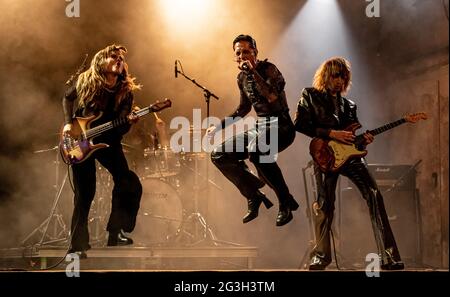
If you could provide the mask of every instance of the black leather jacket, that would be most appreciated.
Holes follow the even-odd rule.
[[[262,61],[258,61],[258,63],[253,74],[242,71],[237,75],[237,81],[240,92],[240,101],[239,105],[233,113],[227,116],[234,119],[242,118],[248,114],[253,106],[254,109],[258,117],[278,117],[289,118],[289,109],[284,88],[285,86],[285,81],[282,74],[275,65],[266,60]],[[277,99],[270,103],[268,99],[271,96]],[[225,120],[223,120],[220,128],[225,128]]]
[[[319,91],[313,88],[304,88],[302,94],[297,106],[297,110],[294,121],[296,131],[297,131],[311,137],[317,137],[328,138],[329,134],[331,130],[342,130],[354,123],[359,123],[356,112],[356,104],[350,100],[343,97],[338,96],[338,114],[336,114],[334,103],[331,95]]]

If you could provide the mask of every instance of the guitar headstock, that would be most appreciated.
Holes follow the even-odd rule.
[[[166,98],[164,98],[166,99],[162,102],[157,101],[157,102],[151,105],[150,108],[152,111],[153,112],[157,112],[162,110],[166,108],[168,108],[172,106],[172,103],[170,99]]]
[[[418,122],[420,120],[426,120],[428,117],[426,113],[424,112],[419,112],[421,113],[408,114],[403,117],[407,122],[414,123]]]

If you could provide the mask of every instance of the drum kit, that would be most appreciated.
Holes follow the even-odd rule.
[[[190,153],[186,152],[175,153],[170,147],[145,148],[140,154],[130,154],[136,148],[123,142],[122,146],[131,169],[139,176],[143,188],[143,192],[135,228],[132,235],[136,246],[157,246],[194,245],[207,240],[216,245],[217,239],[201,213],[200,204],[204,205],[206,201],[200,201],[200,193],[203,200],[207,199],[208,195],[203,195],[210,185],[221,189],[213,181],[208,178],[209,154],[205,152]],[[91,246],[105,246],[108,234],[106,228],[111,207],[111,194],[114,183],[112,177],[106,169],[97,162],[96,179],[96,195],[92,203],[88,223]],[[59,174],[58,147],[47,150],[35,151],[39,153],[50,151],[56,152],[56,187],[55,199],[49,217],[23,241],[24,246],[39,231],[41,235],[38,245],[44,245],[60,243],[67,244],[70,237],[69,226],[65,223],[70,222],[70,218],[64,218],[60,209],[59,201],[69,180],[66,172],[63,181],[59,181]],[[137,155],[142,156],[136,160]]]
[[[137,245],[152,246],[192,245],[202,242],[206,239],[213,241],[217,239],[208,225],[200,210],[205,205],[208,195],[203,195],[210,185],[219,188],[208,176],[209,154],[205,152],[175,152],[168,146],[144,147],[142,154],[129,154],[135,156],[142,156],[137,160],[127,156],[132,168],[140,177],[143,188],[143,192],[135,230],[132,235]],[[201,195],[203,201],[199,200]],[[131,149],[130,145],[125,146]],[[193,133],[191,129],[188,133]]]

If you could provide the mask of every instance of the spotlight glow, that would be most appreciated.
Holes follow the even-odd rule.
[[[279,46],[281,50],[285,47],[285,42],[291,42],[298,39],[298,43],[305,49],[305,54],[311,56],[306,59],[312,58],[318,61],[337,55],[342,55],[347,57],[351,55],[351,38],[348,33],[342,14],[341,10],[336,0],[308,0],[298,14],[284,33]]]
[[[214,1],[206,0],[160,0],[160,5],[165,16],[166,20],[169,25],[173,25],[174,28],[170,28],[172,29],[179,30],[192,29],[192,27],[196,27],[202,25],[208,17],[208,12],[210,12],[213,8]]]

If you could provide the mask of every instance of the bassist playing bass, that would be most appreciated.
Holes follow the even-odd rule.
[[[404,268],[388,219],[384,205],[382,196],[374,179],[369,172],[364,158],[360,157],[350,159],[336,171],[324,171],[322,164],[319,164],[320,156],[315,156],[314,167],[318,196],[313,204],[315,233],[316,242],[310,255],[309,270],[324,270],[332,261],[331,255],[330,234],[334,214],[335,192],[339,174],[346,176],[356,185],[368,205],[376,243],[381,261],[381,269],[396,270]],[[297,107],[297,111],[294,122],[297,131],[311,137],[337,141],[346,144],[351,144],[356,140],[353,131],[344,130],[350,126],[359,124],[357,116],[355,103],[341,96],[348,90],[351,84],[351,75],[350,64],[345,58],[335,57],[324,62],[316,71],[313,82],[313,88],[304,88]],[[373,141],[373,136],[366,132],[363,136],[362,146],[369,144]]]
[[[81,74],[69,88],[63,97],[64,125],[62,133],[67,135],[75,132],[75,126],[72,125],[74,117],[86,117],[101,114],[92,126],[96,126],[121,117],[128,119],[128,123],[115,128],[95,138],[93,143],[106,143],[107,147],[97,150],[88,158],[82,162],[72,164],[72,169],[75,195],[71,229],[72,235],[70,253],[78,253],[81,259],[86,257],[86,252],[90,247],[89,243],[88,218],[90,207],[96,191],[96,169],[95,160],[99,161],[112,175],[114,183],[112,194],[112,207],[107,229],[109,231],[108,246],[132,244],[132,239],[125,236],[124,232],[131,232],[134,228],[142,191],[142,187],[137,175],[130,171],[121,144],[122,137],[139,118],[132,112],[133,100],[133,91],[142,88],[128,72],[128,67],[124,60],[124,55],[127,51],[125,47],[120,45],[110,45],[96,53],[89,68]]]

